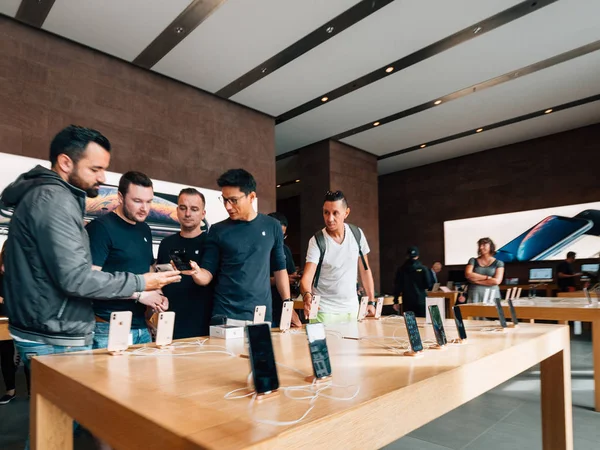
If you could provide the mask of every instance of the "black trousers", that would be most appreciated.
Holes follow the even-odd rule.
[[[0,362],[2,374],[7,391],[15,389],[15,379],[16,369],[14,361],[14,351],[15,353],[14,345],[12,340],[6,340],[4,341],[0,341]]]

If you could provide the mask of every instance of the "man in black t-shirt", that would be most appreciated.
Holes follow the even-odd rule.
[[[212,286],[198,286],[190,276],[184,276],[180,283],[162,289],[169,300],[170,310],[176,313],[173,338],[178,339],[208,335],[212,308]],[[158,264],[168,264],[170,260],[170,253],[176,249],[184,250],[191,260],[200,263],[204,252],[207,233],[202,231],[201,226],[205,216],[205,196],[194,188],[186,188],[181,191],[178,197],[177,217],[181,225],[181,231],[162,240],[159,248],[157,260]]]
[[[573,265],[576,257],[576,253],[571,251],[567,253],[567,257],[566,260],[561,262],[557,267],[557,282],[559,289],[563,292],[574,291],[576,287],[575,278],[579,277],[583,274],[574,272]]]
[[[89,237],[93,268],[107,272],[130,272],[136,274],[147,273],[154,262],[152,247],[152,237],[150,228],[145,221],[151,209],[151,204],[154,196],[151,179],[139,172],[128,172],[120,178],[118,193],[119,204],[115,210],[90,222],[86,227]],[[105,300],[92,302],[96,320],[93,348],[107,348],[110,317],[112,312],[131,311],[133,316],[131,327],[130,343],[135,344],[150,343],[152,339],[148,331],[145,318],[146,306],[140,303],[129,300]],[[162,300],[163,310],[169,306],[165,296]],[[162,296],[162,292],[156,291],[153,295]]]
[[[290,300],[290,289],[283,246],[283,235],[279,221],[265,215],[256,213],[253,207],[253,202],[256,198],[256,182],[251,174],[242,169],[232,169],[223,174],[217,181],[221,189],[223,203],[230,218],[211,226],[205,250],[200,266],[192,262],[193,270],[189,273],[198,285],[208,285],[215,276],[213,319],[217,321],[226,318],[228,324],[245,325],[253,320],[255,306],[266,306],[266,321],[272,321],[271,295],[269,277],[272,267],[278,291],[283,299]]]

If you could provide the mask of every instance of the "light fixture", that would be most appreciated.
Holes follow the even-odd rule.
[[[442,100],[438,100],[434,102],[434,105],[438,105],[442,103]]]
[[[393,72],[394,68],[395,67],[389,66],[391,67],[387,67],[385,71],[388,73],[389,73]]]
[[[478,27],[480,26],[476,27],[473,31],[473,34],[478,34],[481,30],[482,32],[482,27]]]
[[[186,31],[185,30],[183,27],[179,26],[178,26],[174,28],[176,29],[175,30],[176,34],[182,34]]]
[[[282,186],[279,184],[275,187],[279,188]]]
[[[300,182],[300,179],[296,179],[295,182],[298,183]]]
[[[333,26],[329,26],[326,30],[327,33],[330,34],[334,31],[334,27]]]
[[[322,97],[321,100],[322,102],[326,102],[328,101],[328,97],[326,96]]]
[[[547,109],[545,112],[545,114],[548,114],[552,112],[554,110],[552,109]]]
[[[380,124],[380,122],[375,122],[374,121],[373,126],[379,126]]]
[[[476,130],[476,133],[479,133],[483,131],[483,128],[480,128]]]
[[[421,148],[425,148],[426,146],[426,144],[423,144],[419,147]]]

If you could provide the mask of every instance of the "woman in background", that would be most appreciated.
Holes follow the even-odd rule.
[[[465,270],[465,276],[471,284],[468,290],[468,303],[479,303],[484,301],[486,290],[489,290],[488,300],[493,300],[497,298],[501,298],[499,288],[504,276],[504,263],[494,258],[495,252],[495,246],[492,240],[486,237],[478,240],[478,257],[470,259]]]

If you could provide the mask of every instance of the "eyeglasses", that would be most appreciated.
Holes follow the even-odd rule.
[[[232,197],[228,198],[221,196],[220,195],[219,199],[225,206],[228,203],[232,205],[233,206],[237,205],[239,200],[247,196],[247,194],[242,195],[244,196],[236,197]]]

